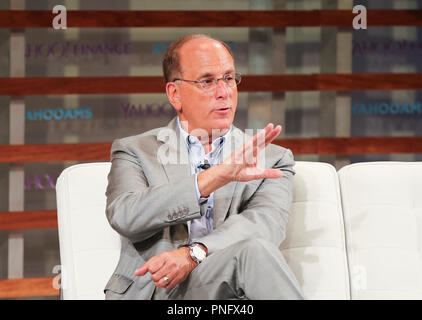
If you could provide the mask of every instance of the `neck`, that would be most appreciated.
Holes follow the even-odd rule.
[[[202,128],[189,127],[188,125],[188,121],[180,119],[180,123],[182,128],[188,133],[198,138],[198,139],[206,150],[211,145],[214,140],[220,137],[225,135],[229,130],[229,128],[219,129],[212,129],[206,130]]]

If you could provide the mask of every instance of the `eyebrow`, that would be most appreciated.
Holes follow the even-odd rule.
[[[215,74],[208,72],[204,74],[202,74],[202,75],[198,77],[198,79],[203,78],[207,78],[216,76],[215,75]],[[227,70],[224,74],[234,73],[235,71],[234,69],[231,69]]]

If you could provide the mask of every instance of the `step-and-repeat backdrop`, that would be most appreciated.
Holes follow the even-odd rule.
[[[225,41],[234,53],[237,69],[244,74],[306,74],[326,72],[335,61],[325,61],[321,54],[332,39],[323,35],[327,28],[285,28],[284,46],[279,48],[276,42],[279,38],[278,31],[270,28],[151,28],[69,29],[59,31],[45,28],[25,29],[25,73],[27,77],[106,76],[140,76],[161,75],[161,59],[171,41],[187,33],[204,33]],[[25,96],[25,144],[110,142],[117,138],[138,134],[166,124],[176,115],[164,93],[158,94],[49,95]],[[422,95],[420,91],[356,91],[348,93],[351,99],[349,114],[350,118],[351,136],[422,136]],[[422,27],[371,27],[366,30],[352,30],[352,51],[349,63],[353,73],[422,73]],[[284,137],[319,137],[325,126],[334,126],[319,116],[323,101],[320,92],[286,92],[280,105],[280,94],[259,93],[240,93],[235,125],[241,128],[262,128],[269,121],[283,121]],[[67,9],[137,10],[271,10],[277,1],[212,0],[178,1],[133,1],[123,0],[69,1]],[[52,229],[24,230],[24,277],[41,277],[54,276],[54,267],[60,264],[57,229]],[[55,186],[57,178],[64,168],[77,162],[59,163],[25,163],[25,210],[38,210],[56,209]],[[370,9],[422,9],[421,1],[362,1],[354,1]],[[10,64],[10,29],[0,29],[0,77],[9,77]],[[9,105],[11,97],[0,95],[0,144],[9,144]],[[378,160],[421,160],[421,155],[357,155],[349,157],[351,162]],[[8,211],[8,164],[0,164],[0,211]],[[0,231],[0,278],[7,278],[8,231]],[[324,1],[312,0],[307,1],[289,0],[284,2],[287,9],[323,9]],[[27,1],[26,10],[50,10],[55,5],[54,1]],[[299,156],[299,160],[319,160],[317,155]],[[281,66],[277,58],[285,56],[285,61]],[[0,3],[0,9],[8,9],[6,4]]]

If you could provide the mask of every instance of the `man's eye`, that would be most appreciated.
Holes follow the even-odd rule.
[[[201,81],[204,85],[209,85],[213,83],[213,79],[205,79]]]

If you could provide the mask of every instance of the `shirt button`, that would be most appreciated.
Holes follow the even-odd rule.
[[[188,138],[189,142],[192,144],[196,143],[195,142],[195,138],[193,136],[189,135]]]

